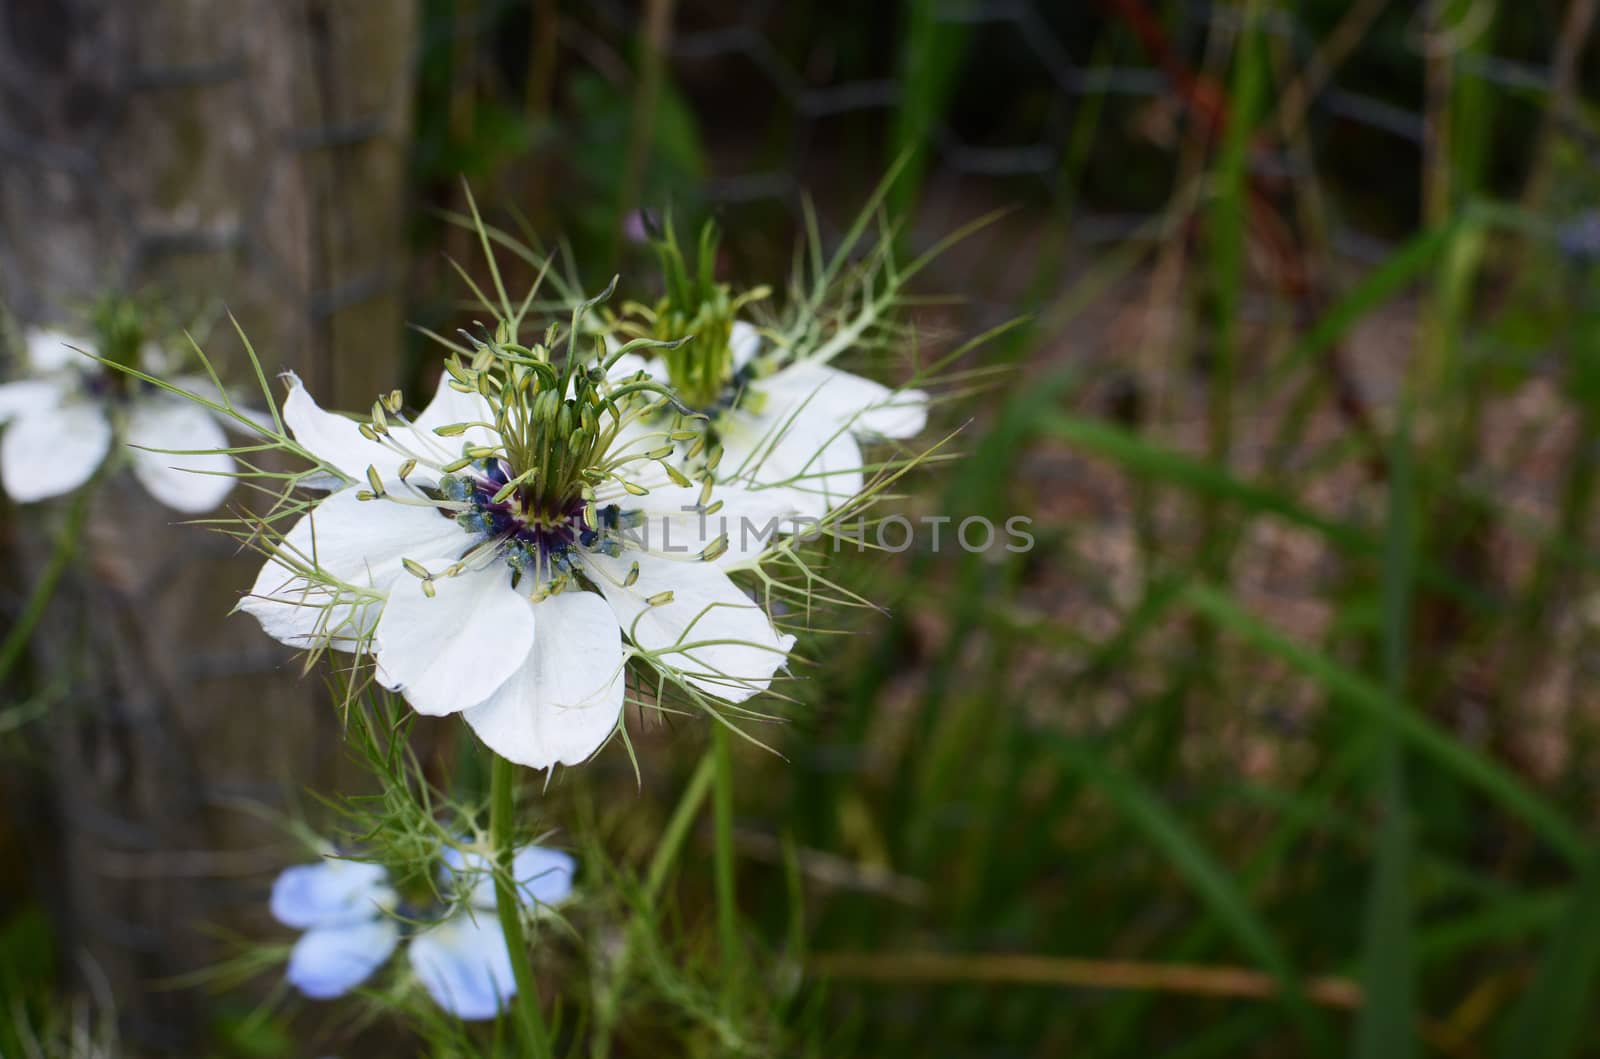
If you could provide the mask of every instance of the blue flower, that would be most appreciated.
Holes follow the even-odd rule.
[[[318,999],[335,999],[361,984],[390,957],[401,939],[400,925],[391,915],[400,902],[382,866],[330,857],[321,863],[291,867],[280,874],[273,887],[271,910],[280,923],[306,931],[292,949],[286,979],[305,995]],[[451,911],[410,938],[408,956],[413,972],[436,1003],[445,1011],[464,1020],[491,1019],[504,1010],[515,989],[508,948],[497,918],[494,884],[489,858],[480,853],[451,848],[444,853],[443,882],[459,898]],[[570,854],[531,845],[515,853],[512,871],[521,908],[532,911],[562,902],[570,896],[575,863]]]
[[[504,1009],[516,990],[508,948],[497,917],[497,904],[490,861],[483,854],[451,848],[445,854],[446,883],[462,896],[456,910],[412,940],[408,953],[412,968],[435,1002],[446,1011],[466,1020],[491,1018]],[[561,903],[570,895],[575,862],[569,854],[531,845],[515,853],[512,868],[520,907],[532,910]]]
[[[389,886],[387,872],[379,865],[331,858],[317,864],[294,866],[281,873],[273,885],[271,912],[282,924],[306,931],[292,949],[286,975],[289,982],[306,995],[320,1000],[338,997],[364,982],[392,953],[399,941],[399,925],[386,914],[398,903],[398,894]]]

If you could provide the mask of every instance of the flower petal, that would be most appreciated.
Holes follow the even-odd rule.
[[[220,389],[208,375],[182,374],[169,378],[172,385],[185,392],[222,405],[231,405],[234,411],[265,431],[275,431],[277,427],[272,416],[268,411],[241,403],[230,393]],[[255,440],[254,433],[242,425],[232,415],[207,408],[206,412],[226,429],[238,432]]]
[[[626,499],[620,506],[643,515],[642,524],[632,531],[644,548],[689,560],[724,535],[727,539],[727,550],[716,560],[719,565],[728,566],[757,557],[785,531],[794,529],[793,516],[802,513],[802,506],[788,489],[749,489],[741,483],[727,483],[716,485],[705,508],[716,508],[709,513],[700,506],[701,488],[657,484],[643,497]]]
[[[615,731],[624,700],[623,653],[617,618],[604,598],[589,592],[568,590],[540,601],[531,608],[539,631],[522,666],[481,704],[471,707],[462,714],[479,738],[497,754],[526,767],[542,769],[558,763],[575,766],[590,757]]]
[[[525,908],[538,905],[553,906],[566,900],[571,895],[575,861],[569,853],[530,844],[514,853],[512,872],[521,892],[520,903]],[[444,860],[458,893],[470,887],[467,901],[475,907],[491,911],[498,907],[489,857],[480,852],[450,847],[445,851]]]
[[[486,426],[471,426],[460,438],[445,440],[434,433],[435,428],[465,423],[484,423],[492,421],[493,413],[481,394],[463,392],[450,385],[452,376],[443,371],[433,398],[425,409],[417,415],[413,423],[413,433],[422,437],[416,447],[430,446],[437,449],[441,447],[452,457],[459,453],[463,442],[478,445],[494,445],[495,439],[493,431]]]
[[[104,460],[112,439],[112,428],[100,406],[85,401],[30,411],[14,419],[0,436],[0,481],[9,495],[18,502],[30,502],[70,492],[89,480]]]
[[[614,386],[634,379],[641,371],[646,378],[665,383],[667,381],[659,360],[649,360],[637,354],[625,353],[618,358],[607,372],[607,381]]]
[[[689,560],[672,560],[645,552],[629,551],[616,558],[597,553],[584,554],[583,561],[595,569],[595,580],[613,608],[625,634],[646,651],[662,652],[662,664],[680,669],[691,684],[726,701],[739,702],[765,690],[795,641],[793,636],[778,633],[763,610],[750,600],[716,564]],[[634,562],[638,563],[639,575],[631,586],[622,586]],[[652,606],[646,601],[668,593],[671,598]]]
[[[394,905],[397,895],[389,885],[387,871],[379,864],[330,857],[318,863],[293,866],[280,873],[274,883],[271,898],[271,913],[281,923],[292,928],[305,929],[347,925],[372,921]]]
[[[298,443],[319,460],[337,469],[354,481],[364,480],[369,466],[376,468],[382,478],[396,478],[404,457],[377,442],[363,437],[356,420],[323,410],[310,395],[297,375],[287,372],[290,389],[281,409],[284,422]]]
[[[534,607],[510,585],[510,569],[497,559],[484,568],[434,580],[435,594],[430,598],[418,583],[396,582],[372,638],[378,678],[385,687],[402,692],[416,712],[434,716],[453,713],[485,701],[523,666],[535,641]],[[445,563],[435,563],[428,568],[441,569]]]
[[[359,923],[313,929],[302,935],[291,951],[286,976],[288,981],[306,996],[316,999],[333,999],[360,985],[392,954],[399,941],[399,926],[387,917]]]
[[[575,858],[563,851],[532,845],[517,852],[513,860],[513,874],[525,903],[552,906],[562,903],[571,896],[576,865]]]
[[[869,438],[908,439],[921,433],[927,424],[928,393],[919,389],[901,389],[882,402],[867,407],[850,423],[855,434]]]
[[[753,325],[736,319],[731,326],[729,341],[733,369],[736,373],[752,361],[762,345],[759,331]]]
[[[920,390],[894,390],[872,380],[822,364],[801,360],[757,384],[768,395],[769,411],[789,412],[804,405],[807,416],[818,416],[849,425],[856,434],[891,438],[906,438],[920,432],[926,424],[927,393]]]
[[[408,956],[414,971],[435,1002],[448,1013],[465,1020],[489,1019],[499,1014],[517,990],[506,940],[495,916],[484,912],[474,916],[458,913],[411,941]]]
[[[287,374],[291,389],[282,406],[282,417],[298,442],[319,459],[357,481],[364,479],[370,465],[386,480],[398,478],[401,465],[414,457],[423,463],[409,478],[416,483],[432,482],[437,475],[428,465],[449,462],[461,454],[464,443],[493,444],[492,432],[485,427],[472,427],[463,437],[444,439],[433,433],[435,427],[464,422],[477,422],[489,417],[480,397],[455,391],[449,384],[451,375],[443,373],[433,399],[411,427],[391,422],[389,443],[374,441],[362,436],[359,421],[321,409],[292,372]]]
[[[0,424],[32,411],[54,408],[60,405],[67,395],[68,388],[63,379],[25,379],[0,385]]]
[[[26,359],[30,370],[36,374],[52,373],[74,366],[87,367],[95,363],[78,350],[94,350],[94,344],[88,339],[52,328],[29,328],[25,333]]]
[[[860,492],[866,480],[860,446],[847,426],[822,416],[809,416],[806,408],[775,415],[767,411],[757,417],[738,412],[725,416],[720,424],[724,455],[718,474],[750,481],[756,494],[776,492],[769,504],[784,498],[803,516],[819,519]]]
[[[213,510],[224,500],[234,485],[234,462],[228,454],[219,452],[188,454],[157,450],[213,450],[227,447],[228,441],[220,426],[202,406],[165,394],[137,402],[130,413],[125,437],[131,448],[135,475],[154,498],[171,508],[191,514]]]
[[[325,576],[361,589],[382,593],[402,572],[403,557],[454,556],[469,547],[472,539],[454,521],[429,508],[385,500],[359,500],[355,489],[348,488],[327,497],[292,527],[262,568],[249,595],[241,601],[239,609],[256,617],[268,634],[289,646],[306,649],[326,646],[352,651],[374,633],[381,601],[305,577],[305,568],[313,562]]]

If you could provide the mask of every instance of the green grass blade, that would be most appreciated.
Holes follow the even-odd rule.
[[[1368,891],[1363,946],[1363,991],[1366,1001],[1357,1019],[1352,1054],[1359,1059],[1405,1059],[1415,1054],[1414,1013],[1415,947],[1409,884],[1415,855],[1412,817],[1407,798],[1403,754],[1398,734],[1391,729],[1384,732],[1379,787],[1379,829]],[[1383,575],[1383,655],[1387,690],[1399,702],[1405,693],[1411,630],[1411,587],[1415,543],[1408,418],[1403,410],[1391,460],[1388,525]]]
[[[1071,769],[1099,788],[1129,823],[1170,862],[1246,954],[1280,983],[1285,1004],[1301,1033],[1320,1055],[1331,1052],[1331,1040],[1324,1018],[1307,1000],[1293,965],[1264,922],[1244,898],[1234,880],[1181,821],[1140,780],[1107,760],[1096,748],[1052,732],[1043,738]]]
[[[1550,1059],[1578,1055],[1585,1029],[1593,1030],[1594,987],[1600,963],[1600,857],[1591,856],[1565,913],[1554,932],[1532,983],[1512,1011],[1508,1032],[1499,1053],[1507,1059]]]
[[[1204,493],[1318,533],[1334,548],[1350,554],[1381,556],[1383,540],[1363,528],[1318,515],[1281,492],[1239,478],[1207,462],[1152,443],[1128,431],[1100,421],[1063,414],[1042,418],[1041,429],[1050,437],[1120,464],[1128,473]],[[1489,611],[1498,606],[1479,591],[1435,565],[1419,561],[1415,575],[1420,582],[1444,592],[1480,610]]]
[[[1297,342],[1274,370],[1276,377],[1285,377],[1346,338],[1359,323],[1426,274],[1467,225],[1476,223],[1475,219],[1459,219],[1450,223],[1421,232],[1399,247],[1380,265],[1370,272],[1336,304],[1321,316],[1316,324]]]
[[[896,217],[906,217],[916,204],[925,172],[934,125],[941,119],[955,86],[965,53],[969,26],[941,18],[937,0],[904,0],[902,5],[903,41],[900,57],[900,98],[891,133],[892,156],[905,162],[889,193],[890,213]]]
[[[1418,713],[1404,708],[1395,698],[1367,679],[1344,668],[1321,653],[1279,633],[1248,612],[1226,594],[1210,586],[1190,585],[1185,592],[1190,606],[1255,647],[1277,657],[1320,684],[1337,701],[1391,727],[1416,750],[1425,754],[1464,783],[1476,788],[1511,815],[1521,818],[1541,839],[1576,865],[1588,862],[1589,845],[1579,829],[1510,771],[1464,744]]]

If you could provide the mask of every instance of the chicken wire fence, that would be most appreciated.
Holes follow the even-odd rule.
[[[415,87],[408,76],[345,80],[338,72],[374,62],[378,31],[406,70],[438,48],[480,51],[490,71],[466,91],[514,98],[508,75],[529,61],[514,44],[530,15],[524,2],[425,4],[420,19],[386,20],[372,8],[312,1],[213,24],[195,13],[164,42],[120,23],[130,15],[84,2],[58,26],[39,22],[49,5],[12,5],[0,19],[0,207],[11,230],[0,247],[0,296],[16,319],[42,321],[101,288],[158,284],[229,301],[272,348],[297,348],[304,367],[337,372],[357,331],[391,344],[400,319],[377,310],[405,289],[390,237],[403,228],[406,200],[367,192],[402,184]],[[1159,18],[1135,1],[1080,6],[1051,0],[974,0],[928,6],[922,32],[960,36],[956,72],[923,126],[929,171],[917,236],[925,242],[981,208],[1017,202],[1043,217],[1078,189],[1062,187],[1081,108],[1099,100],[1107,114],[1070,227],[1074,245],[1091,248],[1130,236],[1163,210],[1182,123],[1192,120],[1213,30],[1237,25],[1234,7],[1167,4]],[[902,5],[798,5],[769,0],[672,4],[666,4],[666,88],[684,99],[706,157],[698,193],[727,211],[794,211],[807,188],[851,210],[882,173],[897,116],[913,104],[901,58]],[[250,577],[226,540],[190,532],[123,589],[126,599],[161,594],[160,613],[181,613],[196,633],[163,688],[104,687],[105,726],[130,753],[159,745],[158,767],[183,780],[182,798],[152,819],[147,799],[120,800],[112,784],[97,799],[60,805],[60,824],[117,853],[123,878],[53,901],[70,904],[76,941],[135,952],[134,973],[150,980],[193,969],[193,941],[179,945],[167,924],[227,920],[261,903],[273,864],[247,850],[209,851],[217,830],[195,828],[189,810],[251,798],[281,803],[286,784],[247,754],[233,754],[224,771],[202,765],[212,729],[177,704],[219,679],[295,679],[282,654],[249,635],[211,636],[220,597],[172,575],[173,567],[213,558],[232,593]],[[1354,31],[1343,5],[1319,5],[1324,17],[1278,8],[1262,21],[1290,74],[1328,65],[1305,105],[1321,154],[1256,153],[1252,165],[1293,182],[1327,163],[1356,197],[1419,185],[1427,139],[1419,72],[1427,41],[1414,6],[1364,2]],[[573,71],[598,71],[626,95],[651,10],[619,0],[596,0],[560,8],[557,85]],[[1511,33],[1514,54],[1489,54],[1458,38],[1460,74],[1497,86],[1539,113],[1559,79],[1554,25]],[[137,994],[118,998],[134,1039],[169,1048],[186,1041],[196,1009]],[[1360,258],[1379,259],[1415,210],[1343,214],[1334,245]],[[9,588],[0,597],[7,622],[18,620],[38,553],[12,533]],[[102,900],[110,886],[153,879],[168,892],[160,899]],[[98,43],[132,33],[131,61],[103,62]],[[162,152],[180,152],[206,179],[184,181]],[[276,753],[303,762],[307,732]],[[1033,268],[1032,250],[1007,263],[1011,271]],[[1352,38],[1337,57],[1327,51],[1341,32]],[[1158,174],[1120,181],[1120,166]],[[339,396],[358,405],[359,386],[349,381]],[[126,708],[135,696],[167,707]],[[330,736],[310,753],[329,756]],[[286,64],[262,51],[285,48]]]
[[[927,8],[931,25],[960,36],[962,53],[949,95],[935,103],[924,133],[936,180],[983,186],[987,197],[1041,205],[1068,191],[1056,179],[1070,154],[1075,113],[1091,99],[1110,99],[1121,105],[1106,124],[1127,123],[1159,150],[1173,146],[1155,126],[1189,117],[1208,100],[1228,99],[1225,83],[1189,84],[1214,76],[1208,42],[1232,39],[1240,23],[1239,7],[1207,4],[1150,5],[1137,0],[1070,5],[1046,0],[946,0],[869,13],[847,7],[806,20],[777,0],[739,4],[685,4],[667,43],[671,69],[713,134],[731,132],[718,110],[766,108],[765,127],[785,130],[781,143],[764,143],[759,163],[718,157],[704,186],[705,197],[724,206],[767,201],[794,205],[841,143],[828,128],[853,123],[880,165],[888,166],[885,148],[897,109],[910,106],[896,31],[912,8]],[[1499,87],[1537,112],[1557,82],[1560,46],[1556,22],[1535,14],[1508,36],[1519,55],[1503,57],[1479,49],[1492,35],[1492,5],[1479,4],[1455,22],[1449,38],[1428,31],[1427,6],[1366,1],[1265,11],[1258,29],[1280,48],[1281,73],[1303,93],[1315,133],[1362,157],[1349,183],[1376,183],[1403,200],[1419,185],[1427,134],[1421,71],[1425,55],[1453,52],[1461,76]],[[647,17],[647,5],[595,0],[590,21],[616,54],[624,54]],[[1079,240],[1091,243],[1121,238],[1143,225],[1164,202],[1165,187],[1145,211],[1078,210]],[[877,52],[843,57],[831,41],[832,24],[875,23]],[[1253,164],[1277,177],[1304,178],[1317,173],[1311,159],[1257,153]],[[1364,258],[1381,253],[1384,239],[1356,223],[1340,231],[1347,247]],[[1593,13],[1579,0],[1564,27],[1588,25]],[[1113,128],[1105,145],[1121,153],[1138,149]],[[563,37],[582,54],[586,31],[574,26]],[[852,171],[854,194],[863,195],[872,171]],[[1581,124],[1568,120],[1563,129],[1592,143]],[[926,225],[931,232],[949,230],[948,216]],[[963,103],[976,94],[982,106]]]

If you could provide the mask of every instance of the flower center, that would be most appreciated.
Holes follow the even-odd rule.
[[[665,295],[651,307],[631,305],[632,320],[625,320],[620,327],[626,333],[665,342],[693,335],[692,341],[662,351],[669,381],[688,407],[710,414],[730,406],[739,391],[730,340],[734,321],[743,307],[768,297],[768,288],[760,287],[734,293],[728,284],[716,282],[714,277],[719,234],[714,224],[708,222],[701,230],[692,260],[682,251],[669,216],[660,236],[651,242],[660,264]]]
[[[451,576],[501,560],[514,570],[513,585],[528,583],[536,597],[561,591],[577,573],[574,551],[580,548],[620,554],[623,544],[615,530],[632,525],[634,514],[605,501],[606,494],[648,495],[649,487],[634,480],[635,472],[652,468],[682,488],[690,481],[666,460],[674,451],[674,434],[665,430],[631,429],[654,417],[655,404],[676,399],[661,383],[642,378],[616,384],[607,381],[607,363],[582,359],[575,345],[584,304],[575,310],[564,359],[556,363],[547,344],[522,345],[512,340],[515,322],[502,322],[493,340],[445,361],[451,390],[479,397],[473,419],[432,427],[437,438],[463,438],[453,459],[428,439],[390,429],[389,416],[398,416],[402,398],[397,390],[378,401],[360,429],[364,437],[388,446],[403,459],[397,474],[402,481],[423,466],[434,483],[404,502],[431,505],[476,539],[442,575]],[[367,468],[369,489],[358,492],[358,499],[375,499],[389,492],[376,467]],[[427,593],[436,574],[413,561],[406,568],[422,580]],[[545,340],[553,344],[559,333],[551,327]]]
[[[647,336],[660,341],[692,334],[691,341],[665,351],[663,357],[669,381],[686,405],[698,411],[712,412],[726,399],[734,373],[731,343],[732,315],[725,312],[726,298],[720,304],[709,302],[700,304],[690,316],[666,303],[659,305]]]
[[[620,510],[616,503],[595,508],[580,495],[553,503],[539,500],[532,491],[520,487],[506,488],[512,477],[504,460],[490,459],[474,465],[472,474],[447,474],[438,485],[444,498],[464,507],[441,513],[453,518],[463,529],[484,541],[493,543],[500,557],[518,574],[529,573],[542,584],[571,572],[571,552],[577,548],[604,550],[609,544],[608,533],[620,523]]]

